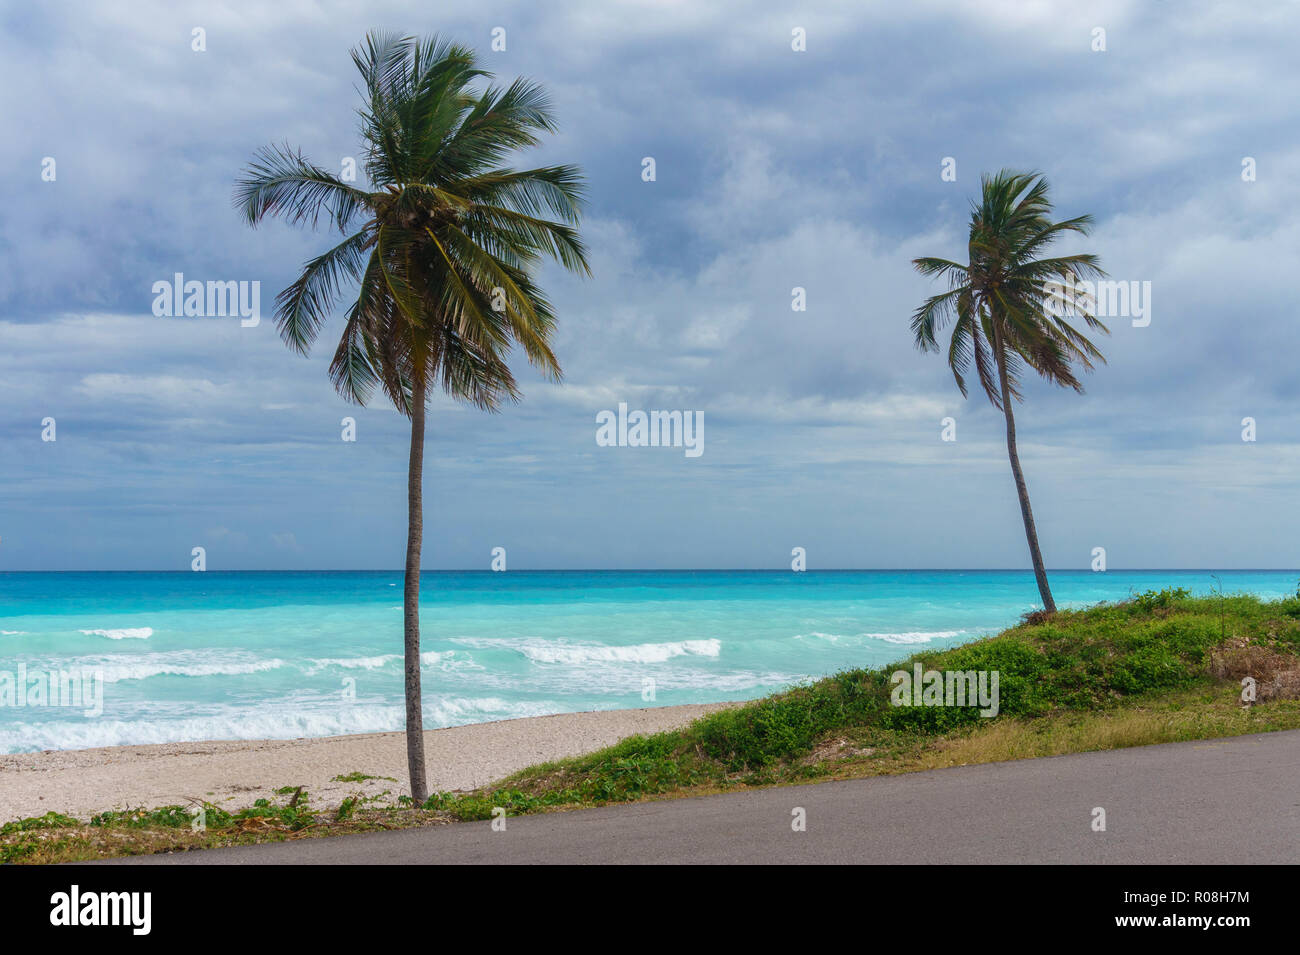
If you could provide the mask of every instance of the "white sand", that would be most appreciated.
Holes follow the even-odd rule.
[[[350,794],[409,793],[404,733],[385,733],[295,740],[208,741],[0,755],[0,822],[57,811],[84,819],[96,811],[207,801],[229,809],[241,808],[283,786],[305,786],[314,805],[334,806]],[[426,732],[426,757],[431,791],[464,790],[484,785],[528,766],[596,750],[636,733],[652,733],[681,726],[702,715],[733,703],[574,713],[468,725]],[[332,782],[335,776],[359,773],[396,780],[371,780],[360,783]]]

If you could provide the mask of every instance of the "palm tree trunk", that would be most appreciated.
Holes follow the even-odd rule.
[[[1004,363],[999,354],[998,359],[1003,410],[1006,423],[1007,448],[1020,505],[1026,536],[1028,541],[1033,569],[1044,608],[1047,613],[1056,613],[1056,608],[1050,589],[1040,549],[1026,484],[1017,451],[1015,425],[1009,383]]]
[[[425,422],[425,384],[418,376],[413,387],[411,417],[411,435],[408,477],[408,537],[405,570],[404,597],[404,659],[407,750],[411,792],[416,807],[422,805],[428,798],[422,716],[420,657],[419,596],[423,524],[422,515],[422,474]]]

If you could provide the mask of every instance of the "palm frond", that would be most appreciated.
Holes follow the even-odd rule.
[[[265,147],[259,151],[235,186],[234,204],[244,215],[250,225],[256,226],[267,215],[283,216],[290,224],[299,225],[308,222],[315,229],[322,214],[329,215],[333,225],[341,231],[346,229],[356,214],[368,206],[368,194],[345,183],[327,171],[309,162],[298,152],[285,145]]]
[[[516,346],[544,375],[557,380],[562,373],[551,343],[557,322],[554,308],[534,279],[540,264],[548,259],[577,274],[590,275],[587,250],[578,231],[585,184],[581,172],[569,164],[516,169],[506,161],[557,128],[546,91],[525,78],[495,86],[470,49],[438,36],[423,38],[374,32],[350,53],[359,76],[360,128],[369,192],[350,186],[287,146],[262,149],[236,184],[235,203],[253,225],[269,214],[316,227],[322,218],[340,229],[364,215],[359,231],[307,263],[298,279],[276,298],[280,333],[290,348],[306,354],[351,285],[356,287],[330,367],[330,380],[345,399],[364,404],[378,386],[403,414],[412,414],[412,395],[436,383],[457,399],[490,411],[519,398],[519,387],[506,359]]]
[[[338,245],[309,261],[296,281],[278,294],[276,301],[276,319],[280,335],[287,345],[299,354],[306,355],[341,293],[345,278],[360,281],[363,274],[366,251],[373,242],[373,234],[367,226]]]
[[[1009,397],[1022,400],[1020,385],[1025,368],[1060,386],[1082,391],[1075,367],[1088,371],[1105,358],[1089,337],[1066,319],[1079,314],[1089,330],[1107,331],[1086,303],[1073,303],[1065,291],[1078,279],[1105,275],[1095,255],[1085,253],[1040,259],[1040,254],[1067,233],[1089,234],[1093,219],[1084,215],[1054,223],[1048,181],[1038,173],[1003,170],[982,176],[980,198],[971,204],[967,265],[940,258],[917,258],[912,263],[921,274],[948,280],[950,291],[930,297],[913,313],[911,325],[917,346],[926,351],[938,350],[937,334],[955,317],[947,358],[961,393],[966,396],[969,371],[973,365],[983,389],[993,406],[1003,408],[1002,382],[1005,375]]]

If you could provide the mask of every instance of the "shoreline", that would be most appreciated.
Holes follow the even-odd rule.
[[[388,790],[388,801],[409,792],[404,731],[280,740],[216,740],[133,745],[0,755],[0,824],[53,811],[83,819],[104,810],[209,802],[228,810],[242,808],[261,798],[273,798],[275,788],[303,786],[313,803],[333,806],[349,795],[377,796]],[[742,703],[719,703],[577,712],[462,725],[424,731],[430,792],[474,789],[530,766],[595,751],[634,734],[650,734],[683,726],[702,715]],[[358,782],[335,782],[334,777],[356,773],[379,777]]]

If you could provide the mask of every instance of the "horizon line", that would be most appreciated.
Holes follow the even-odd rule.
[[[911,567],[901,568],[859,567],[827,567],[797,571],[780,567],[734,568],[669,567],[596,568],[525,568],[499,571],[481,568],[421,568],[420,573],[473,573],[496,574],[523,573],[815,573],[819,572],[854,573],[908,573],[931,572],[967,573],[1020,573],[1033,574],[1033,568]],[[232,573],[368,573],[405,574],[404,568],[237,568],[199,571],[179,569],[142,568],[111,570],[81,568],[62,570],[0,570],[0,574],[45,573],[123,573],[227,574]],[[1076,567],[1045,568],[1047,573],[1089,573],[1103,576],[1118,572],[1195,572],[1199,573],[1240,572],[1300,573],[1300,567],[1122,567],[1099,571]]]

